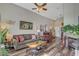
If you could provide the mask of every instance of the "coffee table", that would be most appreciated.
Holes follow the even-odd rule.
[[[40,41],[35,41],[27,44],[28,47],[31,48],[35,48],[39,46],[46,46],[47,44],[47,42],[46,41],[38,40]]]
[[[35,41],[27,44],[26,46],[28,46],[28,47],[31,51],[32,56],[33,55],[35,55],[39,54],[39,51],[45,47],[46,45],[47,47],[47,42],[46,41],[38,40],[39,41]]]

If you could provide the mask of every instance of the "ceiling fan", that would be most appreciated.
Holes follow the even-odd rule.
[[[38,8],[32,8],[32,10],[37,10],[39,12],[43,11],[47,11],[47,8],[44,7],[48,4],[46,3],[34,3],[34,5]]]

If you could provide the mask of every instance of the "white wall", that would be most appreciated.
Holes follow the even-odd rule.
[[[41,24],[45,25],[43,24],[48,24],[49,25],[51,21],[51,20],[36,14],[30,11],[23,8],[17,6],[13,4],[0,4],[0,10],[1,16],[1,20],[12,20],[16,22],[14,23],[16,24],[12,25],[11,30],[10,28],[11,33],[16,34],[31,34],[32,32],[32,34],[36,32],[36,28],[40,26]],[[33,30],[20,30],[19,27],[19,21],[21,21],[22,20],[29,22],[32,22],[33,24]]]
[[[75,8],[75,19],[78,24],[78,20],[79,12],[79,3],[76,3],[75,6],[74,10]]]
[[[39,13],[41,15],[49,18],[50,19],[54,19],[55,21],[59,13],[59,17],[63,17],[63,3],[47,3],[47,5],[45,6],[47,9],[47,11],[43,11]],[[36,10],[32,10],[33,7],[37,7],[33,4],[35,3],[14,3],[17,5],[27,9],[34,12],[38,14],[38,12]]]
[[[71,3],[68,4],[67,2],[65,5],[64,3],[64,25],[71,24],[78,24],[78,20],[79,12],[79,4],[75,4]]]

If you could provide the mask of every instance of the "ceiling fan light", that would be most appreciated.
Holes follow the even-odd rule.
[[[44,3],[33,3],[37,6],[36,10],[39,12],[43,11],[47,11],[46,7],[45,9],[44,7],[48,4]],[[33,10],[34,10],[34,9],[33,8]]]
[[[42,8],[37,8],[37,11],[40,12],[42,11]]]

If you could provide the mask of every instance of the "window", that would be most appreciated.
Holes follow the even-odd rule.
[[[78,17],[78,25],[79,23],[79,15]]]

